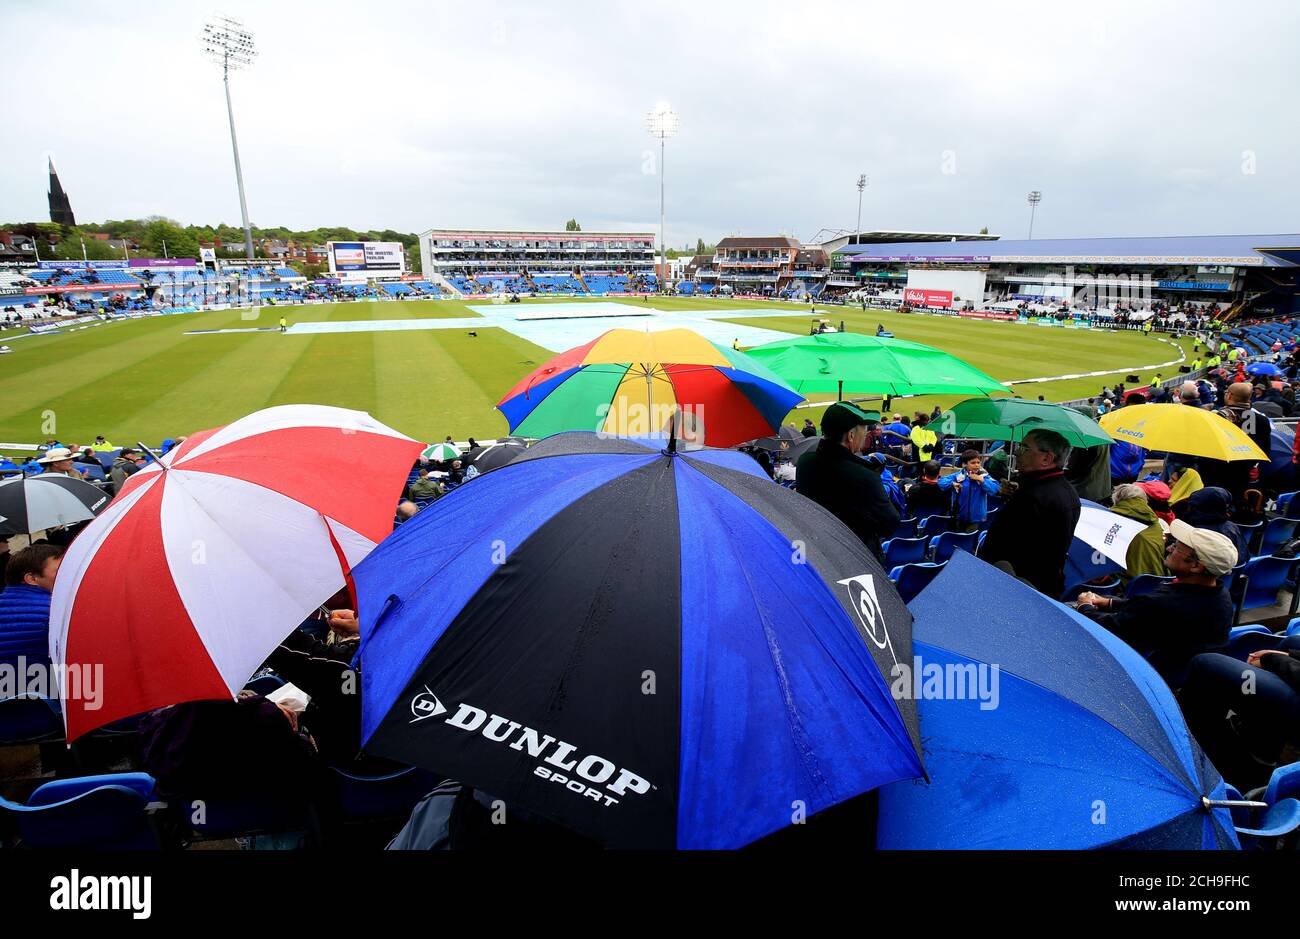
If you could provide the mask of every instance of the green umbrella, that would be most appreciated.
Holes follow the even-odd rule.
[[[938,427],[943,433],[963,438],[1020,442],[1030,430],[1049,429],[1061,434],[1074,446],[1089,447],[1110,444],[1113,440],[1097,422],[1070,408],[1047,402],[1026,400],[1017,398],[1005,399],[974,398],[960,402],[941,416]]]
[[[800,393],[831,392],[887,395],[960,394],[988,394],[1008,391],[1005,385],[956,357],[937,348],[905,340],[848,333],[827,333],[776,341],[749,349],[746,354],[766,366]]]
[[[429,460],[437,462],[443,462],[455,460],[461,458],[461,453],[459,449],[452,444],[444,443],[430,445],[420,455]]]

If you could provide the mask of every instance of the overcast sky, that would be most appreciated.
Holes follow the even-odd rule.
[[[257,38],[259,61],[230,80],[252,223],[305,229],[327,224],[418,232],[433,227],[558,228],[575,215],[587,230],[658,230],[659,159],[643,123],[656,102],[669,101],[682,122],[666,159],[668,237],[673,245],[732,234],[790,234],[808,240],[823,228],[852,228],[857,210],[856,177],[867,173],[863,228],[1026,234],[1028,189],[1042,190],[1035,237],[1300,231],[1300,115],[1296,114],[1300,3],[952,3],[670,2],[251,2],[223,0],[219,11],[242,20]],[[240,223],[220,71],[200,55],[200,27],[216,7],[183,1],[125,3],[0,0],[7,86],[0,100],[0,221],[47,220],[45,156],[53,155],[79,221],[163,214],[187,224]]]

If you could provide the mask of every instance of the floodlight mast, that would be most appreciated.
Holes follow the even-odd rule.
[[[868,177],[864,174],[860,174],[856,182],[856,187],[859,193],[857,223],[855,234],[861,235],[861,211],[863,194],[868,185]]]
[[[1028,193],[1027,200],[1031,210],[1028,239],[1032,241],[1032,236],[1036,206],[1042,201],[1042,192],[1035,190]]]
[[[665,213],[664,163],[665,141],[676,134],[679,126],[679,117],[667,103],[661,103],[647,115],[646,124],[651,136],[659,139],[661,146],[661,154],[658,168],[661,182],[661,212],[660,255],[663,265],[658,284],[660,291],[664,291],[664,285],[667,279],[668,261],[666,254]]]
[[[227,102],[230,131],[244,234],[246,256],[249,260],[255,256],[248,214],[229,85],[229,72],[253,65],[257,54],[252,35],[239,21],[226,17],[216,17],[204,26],[201,39],[205,55],[221,66]]]

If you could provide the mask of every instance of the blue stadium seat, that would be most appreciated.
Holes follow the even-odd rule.
[[[890,570],[889,579],[895,583],[898,592],[905,603],[910,603],[939,573],[946,565],[946,563],[923,562],[903,565]]]
[[[160,848],[161,844],[151,816],[154,799],[154,780],[144,773],[121,773],[53,781],[40,786],[23,805],[0,797],[0,812],[14,827],[22,847],[37,848],[107,850],[147,850]]]
[[[917,530],[918,520],[915,518],[903,518],[899,523],[894,532],[894,537],[909,538],[913,538],[917,537]]]
[[[1095,593],[1101,596],[1111,596],[1115,594],[1123,582],[1117,577],[1113,577],[1109,582],[1102,584],[1079,583],[1067,588],[1063,593],[1060,600],[1067,603],[1076,601],[1078,596],[1085,591]]]
[[[884,543],[883,547],[885,559],[883,566],[888,569],[926,560],[929,539],[924,537],[912,538],[896,537]]]
[[[65,736],[61,717],[51,702],[46,699],[27,695],[0,700],[0,746],[10,746],[63,741]]]
[[[1260,556],[1271,555],[1279,548],[1295,536],[1296,527],[1300,524],[1300,519],[1284,518],[1270,518],[1265,524],[1257,545],[1254,549],[1254,554]]]
[[[930,515],[923,519],[918,527],[918,536],[932,537],[951,530],[954,517],[946,515]]]
[[[1262,536],[1264,523],[1263,520],[1251,523],[1236,522],[1237,526],[1253,557],[1258,554],[1258,539]]]
[[[1234,627],[1229,631],[1228,645],[1224,653],[1245,662],[1249,655],[1262,649],[1275,648],[1284,638],[1274,634],[1262,625],[1252,624]]]
[[[237,798],[206,798],[200,795],[191,794],[168,800],[176,816],[194,836],[202,840],[220,840],[264,834],[275,834],[291,832],[307,832],[319,843],[319,823],[314,809],[305,798],[290,798],[252,794]]]
[[[1126,599],[1145,595],[1153,592],[1164,584],[1172,582],[1175,578],[1171,576],[1161,577],[1155,575],[1143,574],[1133,578],[1125,588],[1124,593]]]
[[[1296,492],[1281,493],[1277,499],[1277,512],[1282,516],[1288,518],[1300,518],[1300,504],[1295,501]]]
[[[943,562],[949,560],[955,550],[960,549],[970,553],[974,553],[980,532],[961,533],[946,531],[930,539],[931,559],[936,562]]]
[[[1270,556],[1261,556],[1250,559],[1243,574],[1246,579],[1246,585],[1238,610],[1242,610],[1274,605],[1277,601],[1278,592],[1289,580],[1293,579],[1295,568],[1300,562],[1300,558],[1293,559]],[[1290,612],[1294,613],[1297,598],[1293,595]]]

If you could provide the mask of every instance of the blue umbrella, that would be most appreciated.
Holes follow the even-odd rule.
[[[892,849],[1236,848],[1238,844],[1227,808],[1207,806],[1203,799],[1226,800],[1226,785],[1189,734],[1171,691],[1139,654],[1103,628],[970,555],[958,552],[940,575],[910,605],[914,615],[912,687],[918,691],[928,782],[901,782],[880,790],[878,846]]]
[[[1278,376],[1284,374],[1282,369],[1274,364],[1266,362],[1256,362],[1246,366],[1246,373],[1253,375]]]
[[[573,432],[553,436],[418,513],[353,569],[362,618],[363,738],[367,751],[429,768],[614,847],[732,848],[789,825],[801,806],[809,815],[888,782],[922,775],[913,707],[895,705],[886,677],[897,663],[910,661],[910,615],[874,558],[841,522],[801,496],[770,482],[750,456],[732,451],[669,452],[634,441]]]

